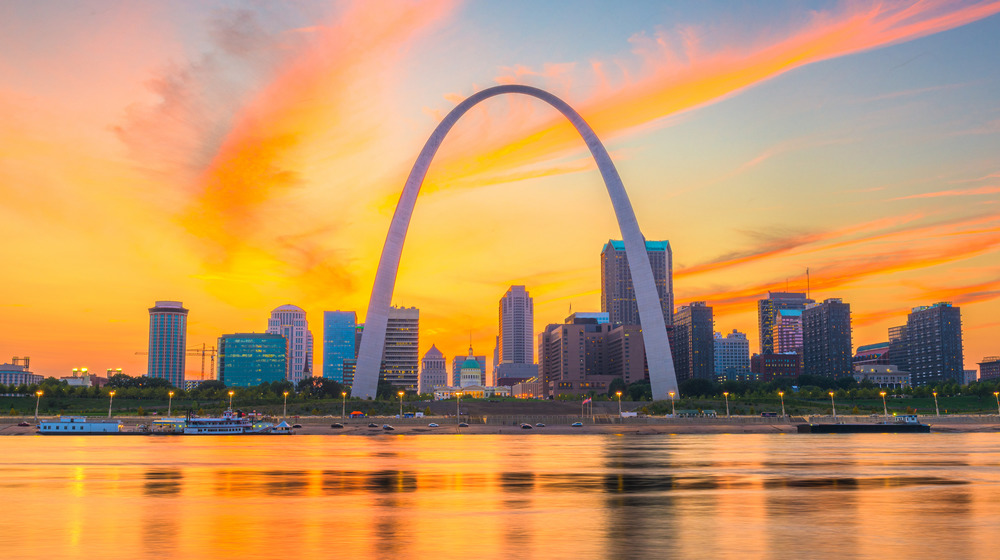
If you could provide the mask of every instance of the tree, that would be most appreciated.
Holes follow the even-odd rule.
[[[321,377],[308,377],[299,382],[297,389],[300,392],[308,392],[310,395],[322,398],[327,398],[340,397],[342,390],[341,384],[334,380]]]
[[[609,384],[608,397],[615,397],[617,392],[622,392],[623,394],[626,392],[627,386],[625,382],[622,378],[614,378]]]
[[[223,390],[227,388],[224,382],[217,380],[208,380],[201,383],[197,388],[199,392],[207,392],[217,390]]]
[[[717,390],[715,383],[708,379],[698,378],[691,378],[680,383],[679,390],[682,395],[689,396],[707,396],[716,394]]]
[[[641,380],[629,384],[627,388],[627,393],[631,401],[652,400],[652,392],[651,385],[649,380]]]

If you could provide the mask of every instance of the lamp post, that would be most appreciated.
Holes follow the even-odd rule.
[[[289,394],[289,392],[284,390],[283,394],[284,398],[283,409],[283,418],[287,417],[287,398]]]
[[[172,398],[174,395],[174,391],[169,391],[168,394],[168,415],[166,416],[170,417],[171,416],[172,406]]]
[[[346,417],[346,392],[342,392],[342,419],[343,421]]]
[[[1000,415],[1000,392],[994,392],[994,394],[997,399],[998,411],[998,415]]]
[[[834,422],[836,422],[836,412],[834,398],[834,392],[830,391],[829,395],[831,399],[832,409],[832,414]]]
[[[671,401],[671,410],[672,408],[671,417],[675,417],[676,413],[675,412],[675,405],[674,400],[675,392],[671,391],[670,390],[669,394]]]
[[[621,391],[617,391],[616,394],[618,402],[619,420],[620,423],[621,421],[622,416],[621,399],[621,395],[622,395]]]
[[[115,395],[115,391],[113,390],[109,392],[109,407],[108,418],[112,418],[111,417],[113,398]]]
[[[783,397],[784,393],[782,390],[778,392],[781,403],[782,416],[784,419],[785,415],[785,409],[783,401]]]
[[[399,391],[398,394],[400,402],[400,411],[399,418],[402,419],[403,417],[403,401],[404,391]]]
[[[884,410],[884,414],[885,422],[888,423],[888,415],[886,401],[886,391],[881,391],[880,394],[883,400]]]
[[[932,394],[934,398],[935,406],[936,416],[940,416],[937,397],[937,392],[935,391],[936,392],[932,392]]]
[[[457,401],[456,402],[456,413],[457,423],[461,423],[460,416],[460,399],[462,395],[462,391],[459,391],[455,393]]]
[[[43,394],[43,390],[40,390],[36,391],[36,401],[35,420],[36,425],[38,422],[38,414],[39,408],[40,398]]]
[[[229,411],[232,412],[232,402],[234,394],[234,393],[233,389],[228,392],[229,398]]]
[[[728,398],[729,392],[724,392],[723,394],[725,398],[726,406],[726,410],[727,418],[730,417],[730,411],[729,407]]]

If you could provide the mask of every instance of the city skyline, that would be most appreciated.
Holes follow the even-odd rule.
[[[291,301],[315,319],[333,308],[364,312],[392,207],[422,141],[456,100],[496,83],[523,83],[551,90],[579,110],[613,153],[646,238],[671,240],[676,307],[703,300],[715,310],[716,331],[744,331],[757,349],[756,302],[770,291],[806,292],[805,267],[809,267],[812,299],[843,298],[854,311],[854,347],[883,341],[913,308],[948,300],[963,309],[965,368],[998,353],[1000,213],[995,205],[1000,189],[1000,110],[995,95],[1000,66],[990,47],[1000,28],[998,3],[922,4],[907,10],[895,4],[711,5],[613,7],[622,16],[602,28],[613,5],[599,2],[577,14],[537,6],[529,25],[512,15],[528,8],[452,2],[401,4],[397,14],[360,3],[306,4],[276,14],[267,5],[230,8],[155,3],[104,10],[11,2],[0,9],[0,114],[4,208],[4,262],[18,263],[0,307],[0,353],[31,357],[34,371],[53,375],[81,366],[144,373],[149,301],[181,300],[189,310],[187,344],[214,343],[221,334],[259,330],[262,312]],[[414,216],[393,303],[421,308],[420,356],[434,343],[448,356],[458,355],[469,342],[486,352],[495,345],[495,296],[511,285],[527,285],[534,297],[536,325],[562,322],[568,310],[599,311],[599,246],[620,236],[583,145],[539,105],[527,100],[499,100],[473,112],[441,149]],[[546,50],[500,37],[512,30],[553,39]],[[467,55],[461,44],[489,46],[483,57]],[[354,29],[351,43],[337,40],[342,29]],[[514,211],[530,228],[504,221]]]

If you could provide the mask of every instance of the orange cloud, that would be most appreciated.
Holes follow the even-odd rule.
[[[894,198],[889,200],[895,201],[900,200],[932,198],[952,196],[965,196],[1000,193],[1000,186],[986,186],[977,188],[958,190],[949,190],[925,193]]]
[[[960,7],[940,0],[918,3],[880,3],[867,7],[856,3],[841,13],[817,13],[811,25],[785,38],[750,47],[729,45],[727,49],[707,54],[693,48],[685,53],[688,63],[682,66],[672,63],[678,56],[666,47],[669,41],[641,36],[635,40],[650,69],[640,79],[609,91],[602,87],[598,97],[573,103],[600,136],[605,139],[657,121],[673,114],[720,100],[734,93],[808,64],[922,37],[966,24],[1000,12],[1000,2],[989,2]],[[438,166],[432,172],[431,186],[477,186],[498,170],[532,164],[583,147],[571,125],[553,117],[527,130],[512,127],[491,141],[444,151]],[[508,118],[508,123],[522,125],[530,119],[530,111],[524,109]],[[555,86],[565,83],[564,74],[559,72]],[[697,43],[689,31],[686,38],[691,45]],[[516,75],[523,77],[533,74],[522,69]],[[605,79],[598,75],[599,84]]]

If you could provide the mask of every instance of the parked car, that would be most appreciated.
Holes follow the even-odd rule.
[[[538,427],[545,427],[545,424],[543,423],[536,423],[535,426]]]
[[[469,427],[469,424],[465,422],[460,422],[458,425],[458,427]]]
[[[382,427],[383,430],[388,431],[394,431],[395,429],[394,427],[388,424],[384,424]]]
[[[333,423],[332,425],[331,423],[331,428],[340,429],[344,428],[344,425],[340,423]]]
[[[23,421],[16,424],[20,427],[27,427],[31,425],[28,422],[24,421]]]
[[[303,428],[302,427],[302,425],[297,423],[293,425],[292,428],[297,429]]]
[[[520,425],[521,429],[523,429],[528,430],[533,429],[532,425],[527,423],[523,423]]]
[[[571,424],[571,427],[583,427],[583,423],[581,422],[575,422]]]
[[[436,423],[429,423],[427,427],[436,428],[440,426]]]
[[[369,428],[377,428],[378,426],[376,423],[372,422],[371,421],[368,425]]]

